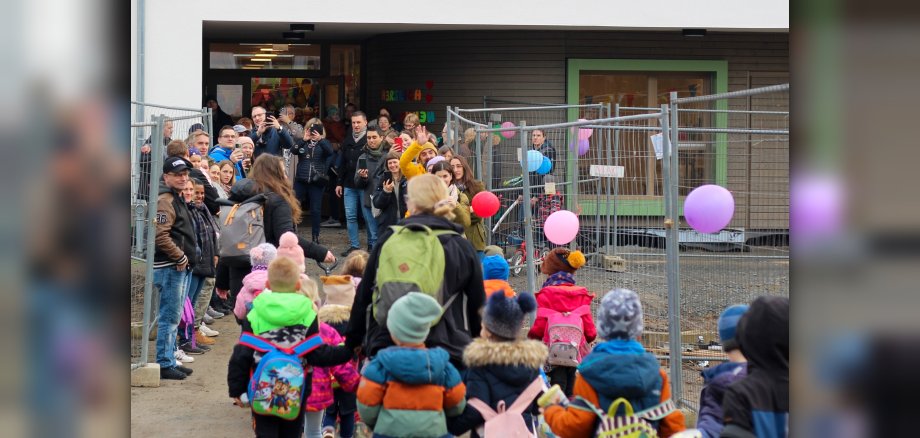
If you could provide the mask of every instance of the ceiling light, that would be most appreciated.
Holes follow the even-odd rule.
[[[315,24],[299,23],[294,23],[290,24],[290,31],[312,32],[315,28]]]
[[[682,29],[682,32],[683,36],[688,37],[703,37],[707,34],[707,30],[705,29]]]
[[[269,58],[251,58],[251,61],[262,62],[270,62],[273,61]]]
[[[292,40],[296,41],[301,40],[305,38],[305,34],[302,32],[283,32],[282,35],[284,40]]]
[[[260,52],[261,51],[271,52],[275,50],[272,48],[260,48]]]

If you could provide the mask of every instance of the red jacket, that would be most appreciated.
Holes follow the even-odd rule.
[[[539,308],[548,308],[560,312],[570,312],[581,306],[586,305],[590,306],[594,298],[594,294],[590,293],[586,288],[572,284],[563,285],[547,286],[534,294]],[[596,337],[597,333],[591,312],[582,315],[583,330],[587,342],[591,343]],[[528,338],[542,340],[545,334],[547,318],[538,316],[528,334]]]

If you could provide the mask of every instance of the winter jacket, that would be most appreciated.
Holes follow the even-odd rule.
[[[551,171],[546,175],[553,175],[556,171],[556,167],[561,164],[555,160],[556,154],[555,149],[549,140],[546,140],[538,149],[531,145],[531,150],[537,150],[544,156],[550,159],[552,166]],[[530,172],[529,174],[531,189],[531,193],[533,196],[544,193],[544,187],[534,187],[544,185],[544,179],[545,175],[541,175],[536,172]]]
[[[400,169],[403,175],[407,180],[419,175],[427,173],[425,166],[420,163],[415,162],[420,153],[423,149],[436,149],[432,143],[427,142],[423,145],[420,145],[414,140],[403,152],[400,158]]]
[[[348,188],[355,188],[355,177],[358,159],[364,152],[366,144],[366,133],[356,140],[352,134],[347,133],[341,147],[341,156],[339,161],[337,173],[339,178],[338,185]]]
[[[307,412],[322,412],[334,402],[333,382],[337,383],[345,392],[356,392],[360,377],[351,361],[332,367],[313,367],[312,390],[305,403]],[[326,345],[339,346],[344,340],[335,329],[328,325],[320,322],[319,328],[320,335]]]
[[[318,316],[320,321],[335,329],[343,338],[345,335],[351,311],[351,306],[333,305],[328,304],[321,307],[318,312]]]
[[[668,376],[660,367],[657,359],[634,340],[611,340],[597,345],[578,368],[573,394],[576,398],[566,407],[556,405],[547,407],[543,412],[546,422],[557,436],[569,438],[592,437],[596,431],[598,420],[594,410],[585,401],[605,412],[615,399],[625,397],[636,412],[650,408],[671,398]],[[662,438],[668,437],[685,429],[682,411],[675,410],[659,421],[652,423]]]
[[[439,237],[445,251],[445,266],[444,281],[448,288],[444,300],[454,295],[459,295],[447,309],[437,325],[432,328],[425,345],[429,347],[443,347],[450,355],[451,361],[456,365],[462,364],[462,351],[481,330],[481,318],[479,310],[483,306],[485,297],[483,285],[481,264],[471,245],[462,235],[445,235]],[[346,333],[346,344],[350,349],[363,344],[364,354],[372,357],[380,350],[393,344],[387,329],[378,325],[375,318],[370,317],[367,312],[371,303],[381,249],[392,234],[392,228],[384,231],[369,258],[363,279],[357,291]],[[419,214],[400,221],[400,225],[417,224],[427,226],[432,229],[450,230],[460,233],[461,228],[441,217],[427,214]]]
[[[468,345],[464,353],[464,364],[468,367],[464,381],[467,392],[467,400],[474,398],[481,400],[497,411],[498,401],[504,401],[506,407],[510,407],[522,392],[538,377],[548,354],[547,348],[540,342],[529,340],[520,340],[512,342],[496,342],[478,338]],[[472,429],[471,437],[475,438],[479,436],[474,430],[485,421],[476,409],[468,405],[460,416],[447,420],[450,433],[458,436]],[[531,432],[539,414],[535,401],[529,410],[524,412],[524,420]]]
[[[194,226],[194,221],[187,203],[183,201],[181,195],[163,184],[160,189],[157,202],[154,268],[163,268],[190,262],[196,257],[197,245],[197,238]]]
[[[459,192],[457,199],[458,200],[457,205],[453,211],[455,216],[453,221],[464,229],[464,231],[471,226],[471,210],[470,201],[466,194]],[[453,185],[451,187],[455,189]]]
[[[560,312],[570,312],[584,305],[590,306],[594,297],[586,288],[572,284],[562,284],[564,285],[547,286],[538,291],[535,296],[539,308],[548,308]],[[592,343],[598,334],[590,311],[582,315],[582,320],[584,335],[587,343]],[[547,317],[537,316],[528,334],[529,338],[543,340],[547,327]]]
[[[358,408],[362,421],[373,429],[375,437],[449,437],[445,417],[459,415],[465,408],[465,387],[456,368],[450,362],[447,352],[439,348],[426,349],[422,348],[392,347],[382,350],[365,368],[357,394]]]
[[[261,136],[258,133],[257,129],[253,129],[250,133],[250,137],[254,144],[253,160],[263,153],[267,153],[278,156],[282,155],[282,149],[290,149],[294,143],[293,138],[288,130],[278,130],[273,127],[267,127]]]
[[[392,182],[392,174],[388,172],[379,178],[373,197],[373,203],[374,207],[381,210],[380,215],[376,218],[378,226],[378,230],[382,231],[393,225],[406,216],[408,195],[407,186],[408,181],[405,177],[401,178],[399,184],[394,184],[394,189],[392,193],[387,193],[383,188],[383,184]]]
[[[326,139],[322,139],[315,143],[311,140],[298,140],[293,150],[294,154],[299,158],[295,175],[295,180],[309,182],[314,179],[317,173],[323,175],[329,178],[329,168],[333,162],[335,155],[331,145]],[[318,184],[324,184],[328,180],[313,181]]]
[[[230,162],[230,156],[234,150],[230,148],[224,148],[219,145],[212,149],[208,156],[213,159],[216,164],[226,160]],[[242,159],[235,164],[236,169],[234,182],[245,178],[246,174],[242,166]]]
[[[199,205],[191,202],[188,206],[192,217],[196,235],[197,252],[191,264],[194,275],[211,278],[216,276],[216,267],[214,260],[219,251],[217,239],[217,229],[219,228],[214,217],[204,205]]]
[[[367,178],[360,177],[356,170],[354,178],[354,187],[358,189],[363,189],[364,195],[362,198],[362,204],[364,207],[371,208],[371,198],[377,186],[377,182],[381,178],[383,169],[381,165],[385,163],[385,155],[379,155],[375,156],[365,149],[358,160],[365,159],[367,164],[368,174]]]
[[[703,434],[704,438],[718,438],[723,427],[723,419],[722,404],[725,392],[731,384],[744,378],[747,374],[747,367],[745,363],[726,362],[716,366],[706,369],[701,372],[704,382],[700,397],[698,418],[696,426]]]
[[[470,208],[469,216],[470,222],[469,226],[465,226],[464,233],[467,238],[473,246],[476,251],[484,251],[486,244],[486,233],[483,219],[471,211],[473,210]],[[474,196],[483,190],[480,183],[477,182],[478,186],[476,187],[466,187],[461,191],[467,198],[471,204],[471,202]]]
[[[216,188],[212,186],[209,180],[200,169],[192,168],[189,173],[190,177],[201,183],[204,187],[204,204],[208,211],[213,215],[217,215],[219,212],[220,206],[217,200],[219,198],[219,194]]]
[[[320,332],[318,322],[310,299],[298,293],[279,293],[266,290],[253,301],[253,310],[246,316],[253,333],[283,347],[290,347]],[[234,349],[228,365],[228,385],[230,398],[237,397],[246,392],[250,377],[263,354],[237,343]],[[335,366],[349,361],[352,357],[352,352],[342,347],[336,347],[324,344],[307,354],[303,358],[304,369],[309,372],[312,366]],[[309,373],[304,388],[304,398],[310,396]]]
[[[235,305],[233,311],[236,317],[241,320],[245,319],[250,310],[252,301],[264,290],[268,278],[267,269],[258,269],[252,271],[243,278],[241,291],[237,294]]]
[[[486,296],[487,297],[491,296],[491,294],[499,291],[503,291],[507,296],[512,297],[517,294],[512,287],[507,281],[498,279],[491,279],[489,280],[484,280],[484,288]]]
[[[739,321],[736,331],[736,338],[742,353],[748,361],[746,377],[728,387],[723,399],[724,427],[720,436],[731,438],[741,437],[778,438],[788,437],[789,395],[789,298],[765,296],[756,299]]]

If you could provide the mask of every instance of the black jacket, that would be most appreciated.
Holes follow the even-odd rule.
[[[789,298],[770,296],[761,296],[754,301],[738,323],[736,335],[741,351],[748,361],[748,376],[730,386],[723,397],[724,428],[719,436],[733,438],[739,437],[780,438],[788,437],[789,393]]]
[[[481,330],[480,308],[484,305],[485,296],[481,265],[474,249],[463,236],[461,227],[441,217],[427,214],[419,214],[402,220],[399,224],[420,224],[436,229],[457,231],[458,235],[448,235],[439,237],[445,251],[445,265],[444,280],[449,287],[448,296],[460,294],[445,312],[439,323],[432,328],[425,345],[444,348],[450,355],[452,364],[462,369],[462,351]],[[368,314],[368,308],[371,303],[381,249],[392,234],[392,230],[388,229],[383,232],[371,254],[355,298],[346,332],[346,344],[350,349],[362,344],[364,355],[373,356],[381,349],[394,345],[386,328],[378,325],[375,319]]]
[[[195,258],[197,249],[194,223],[191,213],[187,204],[178,193],[174,191],[164,184],[160,188],[157,202],[156,225],[157,229],[154,262],[154,268],[161,268],[176,265],[183,261],[182,258],[187,258],[190,264]]]
[[[359,157],[359,161],[362,158],[366,160],[368,172],[368,178],[361,178],[356,171],[354,176],[355,188],[364,189],[364,195],[362,198],[362,206],[369,208],[372,206],[371,201],[371,197],[374,193],[378,181],[382,175],[381,170],[385,167],[380,165],[384,163],[385,158],[385,154],[375,157],[369,153],[365,147],[365,152]]]
[[[216,189],[208,180],[200,169],[192,168],[190,171],[190,177],[193,178],[199,182],[204,186],[204,203],[210,213],[216,216],[219,212],[220,206],[217,201],[219,197]]]
[[[402,177],[398,186],[394,186],[394,192],[388,193],[383,190],[383,183],[392,181],[392,174],[387,172],[378,179],[378,183],[373,195],[373,203],[374,207],[381,210],[380,216],[376,217],[379,233],[390,226],[395,225],[406,215],[407,207],[407,179]]]
[[[282,156],[282,149],[289,149],[293,146],[294,141],[289,132],[285,130],[280,131],[272,127],[266,128],[261,137],[255,128],[251,131],[250,136],[254,143],[254,147],[253,160],[263,153],[267,153],[278,156]]]
[[[537,150],[542,153],[545,157],[548,157],[553,166],[547,175],[554,175],[556,172],[556,167],[560,164],[556,160],[556,152],[550,141],[546,140],[539,148],[535,149],[531,145],[531,150]],[[536,172],[529,172],[530,183],[531,187],[531,195],[543,194],[545,191],[543,187],[536,188],[535,186],[540,186],[544,185],[544,179],[545,175],[540,175]],[[560,181],[557,177],[556,182]]]
[[[218,256],[219,250],[216,232],[218,226],[213,216],[205,206],[198,206],[189,204],[189,209],[195,224],[196,239],[198,250],[195,257],[191,261],[191,265],[193,270],[193,274],[204,277],[216,277],[216,269],[213,257]]]
[[[354,180],[357,166],[358,159],[364,151],[366,143],[366,134],[356,141],[350,132],[346,134],[346,138],[342,141],[340,163],[337,172],[339,178],[338,185],[349,188],[354,188],[355,184]]]
[[[329,168],[335,158],[333,149],[330,143],[326,139],[322,139],[314,144],[310,141],[298,140],[292,150],[293,154],[299,157],[295,177],[296,180],[309,182],[316,172],[329,176]],[[318,184],[325,184],[325,180],[315,182]]]

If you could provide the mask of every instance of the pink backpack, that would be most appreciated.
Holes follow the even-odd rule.
[[[582,316],[590,313],[590,306],[583,305],[570,312],[561,312],[547,308],[538,308],[538,317],[547,317],[546,330],[543,341],[549,348],[548,364],[554,365],[574,367],[579,365],[584,356],[589,353],[584,333]]]
[[[498,412],[494,411],[488,404],[476,398],[468,400],[468,404],[478,411],[485,420],[484,434],[479,434],[486,438],[506,437],[511,438],[536,438],[536,426],[533,433],[528,429],[524,419],[523,414],[531,405],[533,401],[543,388],[544,381],[538,376],[515,400],[511,406],[506,409],[504,400],[499,401],[497,406]]]

